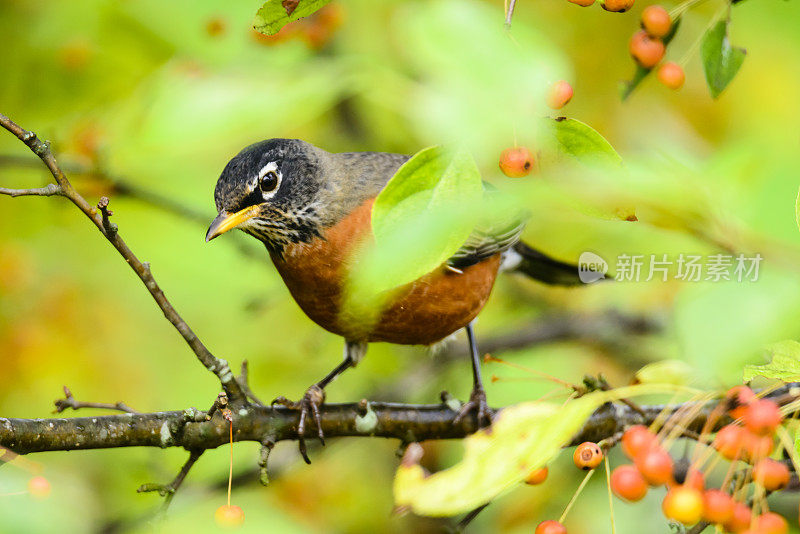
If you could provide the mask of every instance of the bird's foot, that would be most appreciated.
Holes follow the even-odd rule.
[[[476,413],[478,426],[482,428],[490,426],[493,413],[487,402],[486,395],[483,388],[474,388],[468,401],[463,405],[454,419],[452,424],[457,424],[466,416],[471,413]]]
[[[299,450],[305,462],[310,464],[305,441],[305,433],[307,421],[312,418],[317,427],[317,434],[319,439],[323,446],[325,445],[324,436],[321,419],[320,406],[324,403],[325,397],[325,393],[323,388],[315,384],[308,388],[308,389],[300,401],[291,401],[285,397],[280,396],[272,401],[271,406],[278,404],[294,409],[300,410],[300,417],[297,430],[298,438]]]

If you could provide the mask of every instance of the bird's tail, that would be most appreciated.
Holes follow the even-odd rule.
[[[563,285],[567,286],[582,285],[583,283],[579,277],[579,266],[560,261],[532,248],[520,240],[512,248],[508,249],[504,258],[503,268],[508,271],[521,273],[541,282],[552,285]]]

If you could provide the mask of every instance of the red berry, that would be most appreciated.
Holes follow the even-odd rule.
[[[584,442],[577,447],[574,453],[573,458],[576,467],[587,471],[595,468],[603,461],[604,455],[599,446],[593,442]]]
[[[646,481],[652,486],[658,486],[666,484],[673,480],[673,461],[669,454],[659,446],[655,446],[646,452],[640,455],[636,458],[634,463]]]
[[[703,499],[704,504],[703,519],[710,523],[719,524],[723,524],[729,521],[733,515],[734,503],[733,499],[726,493],[718,489],[712,489],[704,492]]]
[[[570,84],[564,80],[560,80],[551,85],[547,98],[547,106],[555,110],[563,108],[568,103],[569,103],[573,96],[573,90]]]
[[[549,471],[547,467],[543,467],[543,468],[532,470],[525,480],[525,483],[531,485],[537,485],[543,483],[546,479],[548,475]]]
[[[643,425],[636,425],[627,429],[623,435],[622,440],[622,448],[625,455],[632,460],[651,447],[656,441],[656,436]]]
[[[749,507],[742,503],[737,503],[734,504],[731,518],[724,524],[724,528],[730,532],[739,533],[746,530],[750,527],[752,511]]]
[[[749,387],[742,385],[731,387],[726,393],[726,397],[730,410],[730,414],[732,418],[737,419],[743,418],[747,405],[756,400],[757,398],[754,392]]]
[[[506,176],[514,178],[523,177],[527,175],[534,169],[535,163],[534,157],[528,149],[524,147],[509,148],[503,151],[500,158],[499,165],[501,170]]]
[[[632,8],[634,4],[634,0],[604,0],[601,4],[601,6],[604,10],[612,12],[617,12],[621,13],[627,11]]]
[[[234,505],[224,505],[217,508],[214,515],[217,525],[224,528],[239,528],[244,522],[244,513],[241,507]]]
[[[768,399],[760,399],[749,404],[743,415],[745,427],[756,435],[769,435],[773,433],[777,427],[782,421],[782,417],[778,405],[774,402]]]
[[[729,460],[734,460],[740,457],[742,452],[745,430],[741,427],[733,425],[727,425],[718,431],[713,443],[716,450],[725,458]]]
[[[648,488],[646,481],[635,467],[631,465],[623,465],[614,469],[611,475],[610,483],[613,491],[619,497],[632,502],[639,501],[646,495]]]
[[[537,526],[535,530],[535,534],[567,534],[567,530],[564,525],[557,521],[553,520],[547,520],[542,522]]]
[[[52,488],[50,483],[44,476],[34,476],[28,481],[27,488],[29,493],[34,497],[38,499],[43,499],[49,496]]]
[[[695,468],[690,468],[689,472],[685,478],[684,484],[688,487],[694,488],[702,493],[705,489],[705,478],[702,472]]]
[[[760,436],[748,431],[744,428],[743,437],[743,444],[745,456],[747,460],[754,463],[768,456],[772,451],[774,447],[774,442],[772,436]]]
[[[660,40],[651,38],[645,30],[640,30],[633,35],[629,43],[629,50],[631,55],[641,67],[651,69],[663,58],[665,51],[665,46]]]
[[[681,66],[673,62],[666,62],[658,69],[657,76],[658,80],[664,85],[670,89],[677,90],[681,88],[685,81],[685,74]]]
[[[666,9],[659,5],[652,5],[645,8],[642,13],[641,19],[643,28],[652,38],[661,38],[665,36],[669,33],[671,26],[671,21],[670,16]]]
[[[759,534],[788,534],[788,524],[785,518],[778,514],[772,512],[768,512],[756,517],[754,530]]]
[[[686,525],[693,525],[701,520],[703,512],[703,497],[702,493],[693,488],[685,486],[675,486],[669,490],[662,503],[662,509],[665,516]]]
[[[755,464],[753,472],[753,479],[768,491],[774,491],[782,489],[788,485],[790,478],[790,472],[786,464],[769,458],[764,458]]]

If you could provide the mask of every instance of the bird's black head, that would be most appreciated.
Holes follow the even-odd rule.
[[[233,228],[238,228],[264,242],[270,250],[280,252],[287,244],[307,241],[319,234],[320,221],[318,195],[322,186],[322,178],[328,154],[304,141],[293,139],[270,139],[252,145],[244,149],[227,164],[217,182],[214,195],[217,210],[219,214],[209,227],[206,237],[207,242]]]

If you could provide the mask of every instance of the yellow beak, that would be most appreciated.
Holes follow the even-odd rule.
[[[251,206],[233,214],[229,214],[223,211],[214,219],[208,229],[206,236],[206,242],[207,242],[236,227],[250,219],[256,215],[256,206]]]

